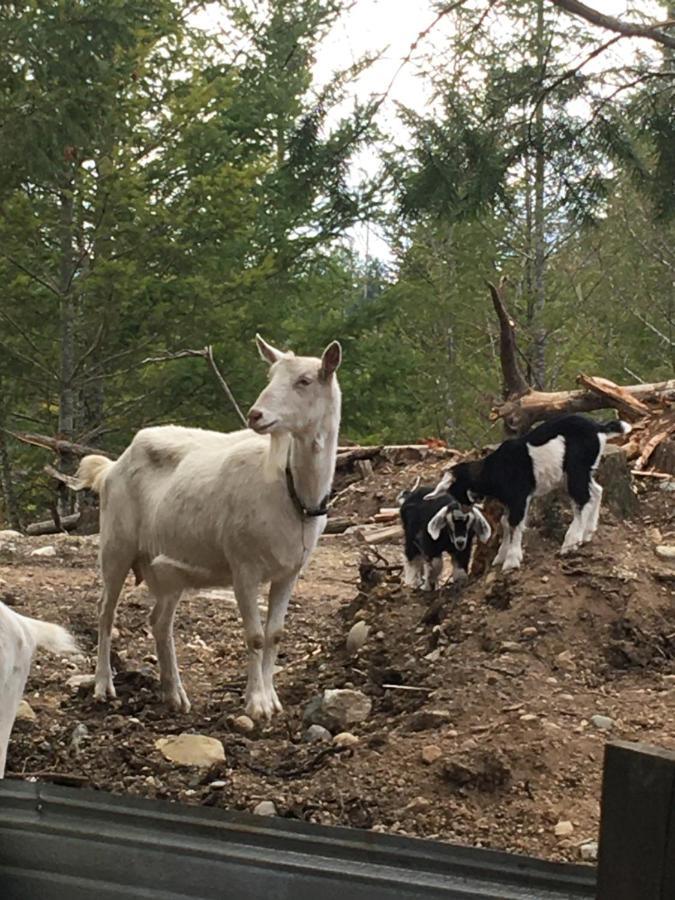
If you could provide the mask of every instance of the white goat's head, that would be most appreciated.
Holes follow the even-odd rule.
[[[339,342],[334,341],[326,347],[321,358],[296,356],[291,352],[283,352],[268,344],[260,335],[256,335],[256,341],[261,357],[270,364],[269,382],[248,412],[248,425],[259,434],[282,432],[300,435],[319,430],[326,424],[339,418],[340,408],[340,391],[335,373],[341,362],[341,348]]]

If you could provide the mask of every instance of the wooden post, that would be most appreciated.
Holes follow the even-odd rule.
[[[606,745],[603,779],[598,872],[597,900],[673,900],[675,896],[675,752],[640,744],[617,741]]]

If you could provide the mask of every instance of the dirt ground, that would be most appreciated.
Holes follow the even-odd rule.
[[[185,598],[177,613],[176,645],[185,685],[193,705],[190,714],[176,716],[161,706],[156,693],[157,665],[147,623],[149,595],[129,579],[119,608],[113,656],[118,699],[105,705],[94,702],[90,687],[68,688],[67,677],[93,671],[96,602],[99,591],[95,537],[22,538],[0,552],[0,598],[18,611],[70,625],[86,654],[73,663],[40,654],[35,660],[25,696],[38,718],[15,723],[8,760],[8,772],[45,777],[122,793],[225,808],[251,809],[262,800],[273,800],[280,816],[427,837],[557,859],[579,860],[579,847],[597,835],[603,744],[616,737],[675,749],[675,564],[657,558],[655,545],[675,542],[675,494],[652,488],[642,493],[639,519],[620,522],[604,507],[597,539],[576,556],[562,559],[555,554],[558,544],[534,525],[526,534],[524,569],[505,578],[493,570],[458,592],[450,588],[433,597],[400,586],[401,542],[380,545],[363,585],[358,569],[365,547],[357,534],[324,536],[292,600],[276,684],[286,715],[246,736],[235,731],[232,718],[241,713],[245,653],[240,623],[229,599]],[[305,705],[325,688],[353,687],[366,693],[374,704],[368,720],[351,728],[359,743],[346,750],[303,741]],[[344,494],[336,512],[366,516],[395,503],[397,491],[422,473],[432,480],[442,462],[396,466],[388,463]],[[193,731],[221,739],[227,760],[207,771],[181,767],[166,761],[154,744],[158,737]],[[358,618],[370,625],[369,639],[355,657],[347,656],[344,637]],[[29,551],[51,543],[58,553],[51,559],[32,558]],[[574,831],[562,839],[553,832],[558,821],[571,821]],[[590,721],[595,714],[611,718],[611,731],[602,731]]]

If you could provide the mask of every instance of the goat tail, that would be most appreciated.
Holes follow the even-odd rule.
[[[32,634],[37,646],[58,655],[74,654],[80,651],[71,633],[62,626],[23,616],[23,620]]]
[[[600,423],[596,426],[599,433],[610,434],[627,434],[632,431],[632,427],[629,423],[619,419],[618,419],[605,423]]]
[[[74,489],[79,490],[87,488],[99,494],[106,474],[114,464],[111,460],[100,455],[87,455],[81,461],[75,477],[77,484]]]

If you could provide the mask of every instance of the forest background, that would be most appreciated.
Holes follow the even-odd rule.
[[[266,376],[251,339],[257,330],[275,344],[312,354],[336,337],[343,343],[344,437],[352,440],[406,442],[439,435],[460,448],[499,438],[487,414],[500,392],[498,328],[485,282],[504,276],[524,371],[535,388],[572,387],[579,370],[629,384],[670,378],[675,370],[675,12],[673,4],[625,3],[618,18],[603,19],[603,6],[544,0],[417,0],[427,24],[405,37],[409,48],[379,87],[365,96],[354,89],[388,50],[379,46],[321,78],[323,46],[356,7],[374,0],[227,0],[205,4],[180,0],[19,0],[1,4],[0,34],[0,519],[15,527],[49,507],[55,484],[41,472],[46,454],[13,439],[13,431],[36,432],[120,452],[138,427],[168,422],[227,430],[239,427],[238,418],[202,359],[147,362],[168,353],[212,343],[217,361],[242,408],[253,402]],[[396,102],[395,80],[412,69],[420,85],[419,103]],[[379,0],[379,14],[396,16],[397,0]]]

